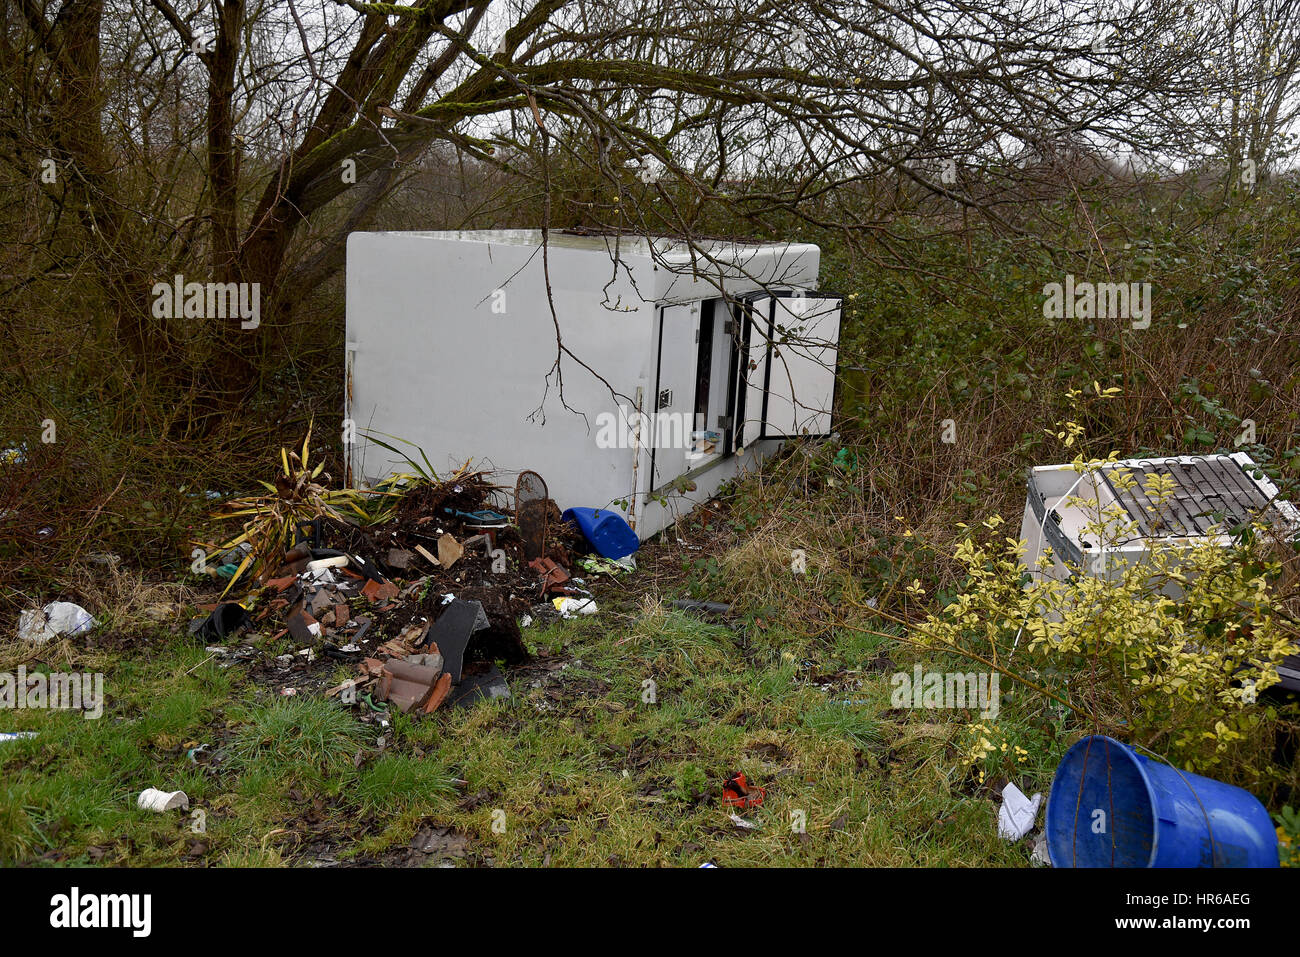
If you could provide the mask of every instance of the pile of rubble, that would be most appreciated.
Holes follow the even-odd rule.
[[[530,660],[519,627],[532,621],[596,611],[583,573],[619,574],[632,565],[628,558],[615,562],[590,554],[593,546],[575,525],[565,522],[536,473],[523,474],[512,507],[493,504],[503,491],[478,473],[440,484],[423,484],[402,498],[389,524],[365,528],[325,516],[299,529],[298,541],[280,557],[278,567],[268,569],[244,601],[211,605],[209,617],[194,622],[192,630],[207,642],[212,653],[252,663],[258,646],[291,644],[297,651],[276,657],[266,672],[284,694],[295,694],[316,680],[324,693],[358,709],[364,719],[383,722],[391,707],[404,713],[428,714],[445,707],[510,696],[505,670]],[[338,686],[323,687],[340,662],[355,667],[356,675]]]

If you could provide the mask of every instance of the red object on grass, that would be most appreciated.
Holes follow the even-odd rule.
[[[764,788],[748,784],[743,773],[736,773],[727,779],[723,787],[724,795],[723,799],[726,804],[743,808],[757,807],[762,805],[766,793]]]

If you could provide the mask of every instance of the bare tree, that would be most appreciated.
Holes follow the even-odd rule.
[[[18,168],[52,153],[69,173],[44,201],[76,213],[89,265],[109,294],[127,365],[137,376],[178,376],[191,332],[150,314],[147,290],[183,266],[206,269],[213,281],[259,283],[266,319],[256,331],[230,324],[207,332],[205,359],[188,362],[191,395],[219,412],[255,388],[260,358],[275,348],[274,333],[310,291],[340,269],[346,233],[371,224],[402,177],[438,146],[509,177],[541,198],[541,226],[571,219],[612,228],[693,235],[708,210],[722,208],[753,226],[800,223],[840,231],[850,242],[887,241],[901,187],[938,198],[951,209],[999,218],[995,192],[969,189],[964,170],[1001,162],[1003,175],[1031,175],[1024,151],[1044,155],[1061,143],[1153,154],[1179,149],[1185,133],[1148,122],[1201,94],[1199,49],[1218,29],[1168,0],[1140,0],[1113,11],[1027,0],[998,4],[867,0],[739,3],[731,0],[417,0],[404,4],[340,0],[197,0],[72,0],[58,9],[40,0],[15,0],[17,14],[5,20],[6,44],[24,47],[15,75],[15,147],[4,159]],[[1283,95],[1247,135],[1272,137],[1289,118]],[[61,216],[58,229],[40,229],[30,242],[53,263],[67,226]]]

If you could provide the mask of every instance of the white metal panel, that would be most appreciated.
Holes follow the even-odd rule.
[[[549,253],[550,282],[564,345],[575,354],[564,358],[563,404],[553,368],[558,346],[538,248],[525,245],[459,241],[428,235],[354,233],[349,239],[347,266],[347,340],[354,343],[349,411],[359,436],[351,461],[355,481],[373,481],[393,471],[409,470],[396,456],[362,437],[368,431],[400,437],[422,448],[439,473],[468,461],[507,473],[533,468],[541,473],[558,503],[602,507],[625,498],[632,484],[633,450],[626,441],[601,441],[621,430],[619,403],[598,375],[626,397],[654,382],[654,308],[642,302],[625,275],[611,285],[610,261],[604,252],[556,246]],[[601,415],[619,425],[601,435]],[[618,309],[605,306],[606,296],[621,302]]]
[[[654,410],[654,473],[651,488],[656,489],[676,479],[689,470],[687,459],[694,406],[698,350],[696,335],[699,329],[701,304],[697,302],[687,305],[669,305],[661,309],[657,387],[649,405]]]
[[[655,290],[653,298],[660,303],[678,303],[721,296],[736,298],[770,288],[808,288],[816,285],[821,251],[815,244],[799,243],[738,244],[702,242],[696,250],[687,249],[682,243],[658,243],[654,256]]]
[[[826,435],[830,433],[842,302],[839,297],[796,296],[776,297],[770,347],[765,370],[766,386],[764,437],[772,438],[804,435]]]

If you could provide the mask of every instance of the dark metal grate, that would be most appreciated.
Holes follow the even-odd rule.
[[[1270,510],[1270,500],[1236,461],[1227,456],[1208,456],[1187,462],[1155,462],[1144,460],[1102,469],[1101,473],[1109,488],[1138,527],[1141,537],[1193,537],[1207,534],[1215,525],[1222,531],[1259,518]],[[1174,495],[1160,507],[1148,493],[1144,484],[1150,474],[1168,475],[1175,483]],[[1132,489],[1122,490],[1112,483],[1109,474],[1122,470],[1130,473],[1136,482]],[[1267,518],[1281,517],[1274,513]]]

